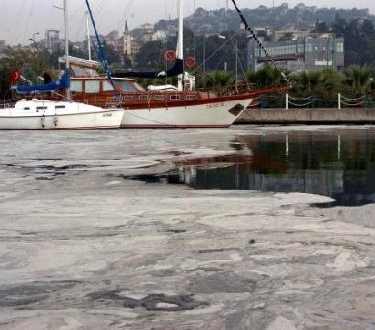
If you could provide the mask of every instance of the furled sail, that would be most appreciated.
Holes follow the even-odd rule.
[[[22,84],[17,86],[15,91],[19,94],[33,94],[40,93],[53,92],[59,90],[64,90],[70,87],[70,81],[68,72],[65,72],[62,77],[58,80],[54,81],[52,81],[42,84],[31,85],[27,84]]]
[[[112,73],[114,77],[119,78],[128,78],[151,79],[161,79],[170,77],[174,77],[180,75],[184,73],[184,61],[181,59],[176,59],[174,66],[170,69],[166,71],[144,72],[140,72],[121,70],[116,70]]]

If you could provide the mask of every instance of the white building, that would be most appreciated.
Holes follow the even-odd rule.
[[[127,21],[126,20],[123,38],[123,52],[126,57],[132,61],[134,60],[134,58],[138,53],[141,47],[140,43],[134,38],[129,30]]]
[[[61,46],[62,42],[60,39],[60,31],[56,30],[47,30],[45,33],[45,41],[44,39],[46,49],[51,53],[59,50]]]

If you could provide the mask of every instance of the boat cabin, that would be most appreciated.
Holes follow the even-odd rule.
[[[75,77],[71,78],[71,91],[73,95],[82,94],[95,94],[99,95],[106,94],[112,94],[116,92],[143,92],[145,91],[136,81],[131,79],[115,78],[112,79],[113,85],[107,77],[103,76],[97,76],[93,77]]]

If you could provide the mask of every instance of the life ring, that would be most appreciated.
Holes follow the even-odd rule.
[[[172,62],[176,60],[176,52],[173,50],[167,50],[164,55],[165,61],[168,62]]]
[[[187,57],[185,61],[185,66],[189,69],[193,69],[196,65],[196,59],[194,57],[190,56],[191,57]]]

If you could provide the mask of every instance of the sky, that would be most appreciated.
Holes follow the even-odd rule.
[[[9,44],[26,43],[31,38],[41,39],[46,29],[52,29],[63,30],[63,17],[62,11],[53,7],[62,5],[63,0],[0,0],[0,40],[6,40]],[[177,0],[91,0],[99,31],[104,34],[114,30],[122,30],[126,18],[131,29],[141,24],[148,22],[153,23],[163,18],[176,17],[176,6]],[[272,6],[274,1],[276,6],[286,1],[291,7],[303,1],[306,5],[312,5],[324,7],[359,8],[369,8],[371,12],[375,14],[375,0],[369,0],[321,0],[298,0],[294,1],[276,0],[237,0],[240,8],[253,8],[261,5]],[[83,38],[85,26],[85,13],[84,0],[69,0],[70,40],[78,40]],[[226,0],[185,0],[185,15],[191,14],[197,6],[208,9],[225,7]]]

